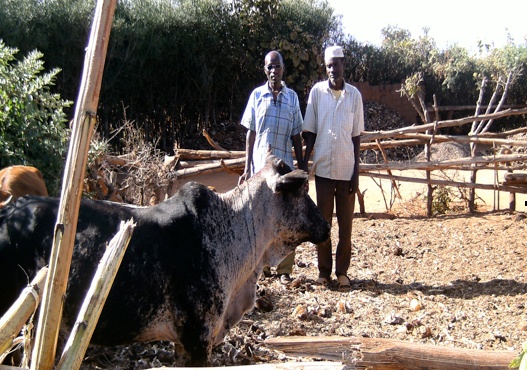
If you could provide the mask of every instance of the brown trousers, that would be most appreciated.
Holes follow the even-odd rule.
[[[355,202],[355,193],[349,193],[350,181],[333,180],[321,177],[315,176],[316,195],[317,199],[317,205],[326,221],[331,225],[334,207],[335,204],[338,227],[338,242],[336,250],[335,265],[335,273],[337,277],[341,275],[346,275],[350,264],[352,241],[351,243],[352,225]],[[331,237],[326,241],[317,245],[319,277],[330,278],[332,270],[332,250]]]

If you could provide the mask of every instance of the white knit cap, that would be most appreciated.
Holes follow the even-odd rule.
[[[333,46],[327,47],[325,50],[325,61],[329,60],[331,58],[343,58],[344,56],[342,47],[335,45]]]

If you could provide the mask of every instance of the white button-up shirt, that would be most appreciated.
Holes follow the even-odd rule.
[[[359,136],[364,129],[364,117],[362,97],[359,90],[346,82],[338,100],[332,93],[327,80],[315,84],[310,92],[304,120],[304,130],[316,134],[316,140],[314,145],[313,164],[312,170],[317,176],[335,180],[350,181],[353,173],[355,161],[352,137]]]

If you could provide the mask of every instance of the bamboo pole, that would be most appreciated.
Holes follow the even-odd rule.
[[[37,274],[30,284],[25,288],[20,296],[9,309],[0,319],[0,355],[10,348],[14,340],[28,320],[35,312],[40,301],[40,293],[42,292],[48,271],[48,267],[43,267]]]
[[[61,358],[57,366],[57,370],[64,370],[79,369],[83,360],[91,338],[118,270],[125,253],[135,227],[133,219],[126,222],[122,221],[118,233],[113,237],[100,262],[77,318],[74,328],[66,344]]]
[[[96,7],[89,42],[85,56],[83,76],[77,101],[72,133],[63,181],[59,210],[55,227],[53,243],[49,267],[50,273],[47,277],[35,340],[35,347],[32,354],[31,365],[31,370],[51,370],[54,362],[63,303],[71,261],[80,203],[89,147],[96,119],[96,114],[104,65],[113,16],[117,0],[99,0]]]

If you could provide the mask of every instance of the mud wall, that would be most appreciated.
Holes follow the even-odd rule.
[[[382,104],[392,111],[397,112],[408,125],[418,122],[417,113],[406,97],[402,96],[397,90],[400,90],[401,84],[371,85],[367,82],[354,82],[351,84],[358,88],[362,95],[364,102],[372,101]]]

